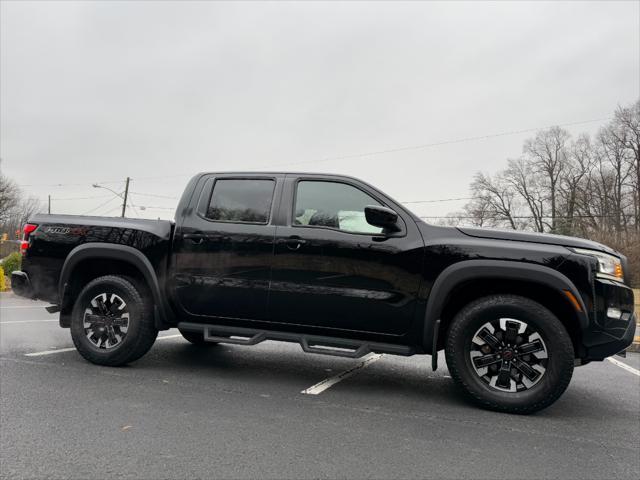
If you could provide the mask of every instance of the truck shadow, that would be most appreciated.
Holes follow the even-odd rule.
[[[431,372],[429,356],[399,357],[386,355],[379,361],[375,362],[317,396],[306,397],[330,401],[337,400],[391,408],[399,404],[410,410],[434,408],[448,410],[473,409],[480,418],[493,417],[519,419],[552,419],[570,422],[577,420],[610,417],[616,411],[617,401],[613,393],[591,388],[581,378],[575,379],[562,397],[549,408],[529,416],[509,415],[481,410],[464,398],[450,377],[444,359],[440,358],[438,371]],[[298,345],[275,342],[267,342],[251,348],[224,344],[199,347],[184,343],[165,345],[160,349],[154,348],[137,366],[154,370],[165,376],[177,376],[183,382],[187,381],[215,388],[219,387],[278,394],[294,395],[327,378],[334,376],[359,364],[363,360],[303,353]]]
[[[165,375],[178,376],[182,379],[215,384],[231,382],[236,385],[265,390],[284,391],[295,394],[325,379],[335,376],[360,364],[364,360],[305,353],[297,345],[277,342],[266,342],[258,346],[250,347],[223,344],[201,347],[181,343],[156,347],[135,366],[157,370]],[[430,370],[430,356],[398,357],[387,355],[328,389],[321,398],[334,393],[353,395],[383,395],[402,396],[405,400],[414,399],[424,402],[425,398],[464,405],[457,392],[444,364],[435,373]]]

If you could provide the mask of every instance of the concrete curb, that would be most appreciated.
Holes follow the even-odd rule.
[[[633,342],[625,351],[632,352],[636,352],[636,353],[640,352],[640,323],[636,324],[636,331]],[[640,289],[633,288],[634,295],[635,311],[639,322],[640,322]]]

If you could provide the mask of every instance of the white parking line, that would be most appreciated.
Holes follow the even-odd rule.
[[[640,370],[638,370],[618,360],[611,357],[607,357],[607,361],[608,360],[615,365],[628,371],[631,373],[637,375],[635,376],[640,376]]]
[[[178,335],[171,335],[161,336],[157,337],[157,340],[160,340],[174,338],[179,338],[183,336],[180,334],[176,334]]]
[[[34,306],[0,306],[0,310],[9,309],[24,309],[22,308],[30,309],[34,309],[39,308],[43,309],[46,307],[42,305],[36,305]]]
[[[75,346],[69,348],[65,348],[50,350],[39,352],[28,353],[23,355],[28,357],[32,357],[48,355],[59,353],[67,352],[76,350]],[[181,337],[183,336],[179,334],[177,335],[171,335],[161,336],[157,337],[157,340],[161,340]]]
[[[318,395],[340,381],[351,376],[372,363],[380,359],[384,355],[380,354],[370,354],[361,362],[355,366],[349,369],[344,371],[339,374],[324,380],[300,392],[303,394]]]
[[[25,354],[25,356],[30,357],[49,355],[52,354],[66,352],[76,350],[75,347],[71,347],[73,348],[67,348],[51,350],[39,352],[37,352]]]
[[[28,320],[8,321],[0,321],[0,325],[11,324],[29,323],[50,322],[59,322],[59,320],[57,319],[35,319],[33,320]]]

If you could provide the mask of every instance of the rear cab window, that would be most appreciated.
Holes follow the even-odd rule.
[[[275,183],[274,179],[234,179],[220,178],[215,180],[208,204],[204,213],[205,218],[219,222],[265,224],[269,223],[272,206]]]

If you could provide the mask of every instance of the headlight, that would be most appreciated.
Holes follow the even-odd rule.
[[[586,249],[579,249],[577,248],[572,250],[577,253],[591,256],[597,259],[598,263],[598,270],[597,275],[600,277],[611,279],[619,281],[624,281],[624,275],[622,267],[621,260],[617,257],[597,251]]]

